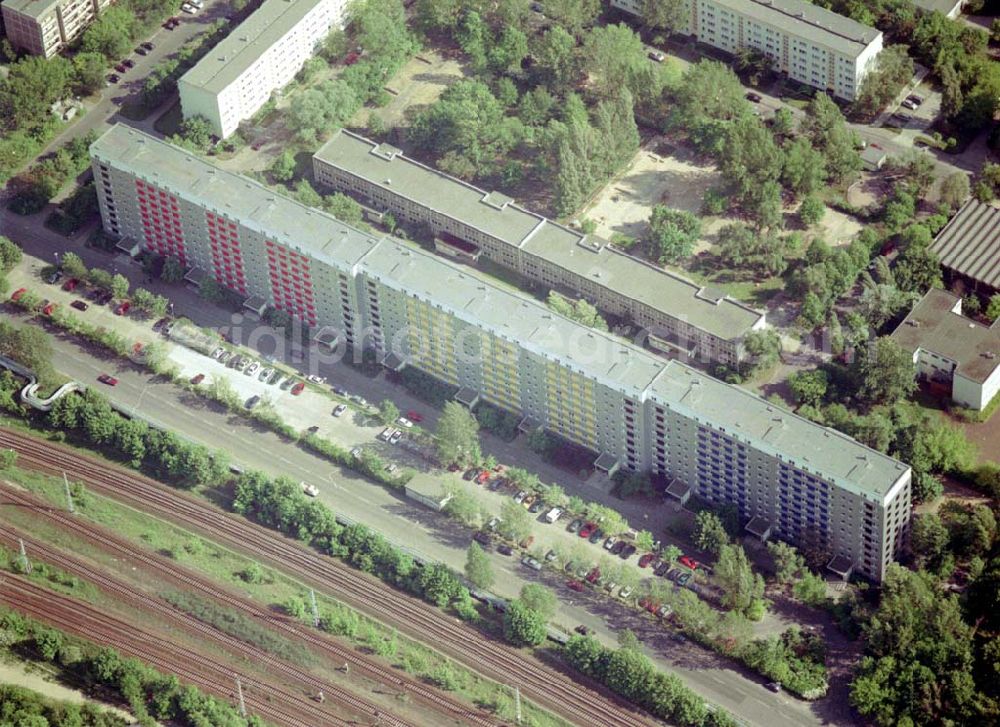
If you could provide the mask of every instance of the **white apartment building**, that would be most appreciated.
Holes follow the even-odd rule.
[[[179,79],[178,88],[184,117],[202,116],[210,122],[217,136],[224,139],[234,132],[242,120],[249,118],[267,102],[273,92],[289,83],[313,54],[317,44],[324,39],[331,29],[342,22],[348,0],[266,0],[259,9],[238,26],[207,55]]]
[[[911,512],[911,468],[854,440],[773,405],[746,390],[719,381],[677,361],[665,360],[612,334],[596,331],[552,312],[541,302],[486,280],[471,269],[390,237],[370,235],[135,129],[116,124],[90,147],[104,229],[146,250],[178,257],[188,266],[246,296],[281,309],[353,346],[372,348],[387,368],[414,367],[452,386],[457,398],[469,404],[482,400],[520,416],[523,431],[541,427],[595,453],[595,467],[609,473],[619,467],[653,473],[675,497],[693,493],[710,502],[736,504],[748,530],[762,538],[776,537],[828,553],[830,568],[844,575],[855,570],[878,582],[904,544]]]
[[[883,44],[882,32],[803,0],[685,0],[686,26],[680,30],[698,41],[733,54],[745,49],[755,49],[771,59],[774,69],[795,80],[849,101],[854,100],[865,76],[872,69]],[[644,0],[610,0],[613,7],[641,17]]]
[[[0,6],[6,35],[14,47],[33,55],[51,57],[80,35],[93,20],[110,4],[112,0],[5,0]]]

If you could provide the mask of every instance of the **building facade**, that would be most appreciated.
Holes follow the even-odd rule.
[[[588,328],[554,313],[537,301],[501,288],[470,270],[396,239],[369,235],[138,131],[119,125],[110,130],[90,148],[103,223],[108,233],[134,241],[144,249],[177,256],[220,283],[286,311],[317,327],[331,328],[344,343],[372,348],[388,368],[411,366],[522,418],[522,429],[541,427],[596,453],[596,465],[609,472],[618,467],[651,472],[714,502],[732,502],[767,534],[818,548],[870,578],[879,581],[904,541],[910,513],[910,468],[849,438],[777,408],[742,389],[727,385],[679,362],[668,361],[612,335]]]
[[[6,35],[14,47],[33,55],[52,57],[84,32],[86,28],[110,4],[112,0],[4,0],[0,6]]]
[[[1000,392],[1000,321],[988,326],[962,315],[962,298],[945,290],[930,289],[892,334],[893,339],[905,350],[912,353],[918,379],[933,392],[946,396],[959,405],[979,411],[985,408]]]
[[[323,186],[352,195],[379,212],[391,212],[399,221],[427,225],[435,236],[437,252],[474,265],[481,257],[514,271],[535,284],[590,301],[603,312],[630,321],[644,330],[649,347],[704,360],[734,365],[742,358],[742,341],[748,333],[766,326],[764,314],[729,298],[724,292],[708,289],[624,253],[597,236],[579,233],[518,206],[512,199],[498,192],[487,192],[414,161],[392,146],[376,143],[342,129],[313,156],[314,179]]]
[[[272,93],[289,83],[313,54],[316,47],[334,27],[342,23],[347,0],[265,0],[260,7],[177,81],[184,118],[202,116],[208,120],[217,136],[224,139],[236,130],[240,122],[253,116],[271,97]]]
[[[873,67],[883,43],[882,32],[802,0],[685,0],[685,25],[677,31],[691,36],[696,40],[732,54],[748,49],[760,52],[770,59],[775,70],[795,80],[849,101],[854,100],[866,75]],[[611,6],[638,17],[642,17],[644,0],[611,0]]]

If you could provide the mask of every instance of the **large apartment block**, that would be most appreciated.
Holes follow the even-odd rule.
[[[46,57],[53,56],[82,33],[91,22],[110,4],[112,0],[5,0],[0,6],[6,35],[14,47],[31,54]]]
[[[544,287],[588,299],[602,311],[630,321],[647,331],[646,343],[652,348],[734,365],[742,357],[742,341],[748,332],[765,327],[765,315],[734,300],[722,292],[706,288],[623,253],[598,236],[582,234],[524,209],[502,193],[484,191],[413,160],[391,145],[376,143],[342,129],[313,156],[314,177],[318,183],[356,197],[379,212],[391,212],[399,221],[428,225],[434,233],[437,252],[471,264],[484,257]]]
[[[247,296],[285,310],[317,327],[335,331],[340,341],[374,349],[387,368],[415,367],[455,387],[457,399],[471,404],[483,400],[522,417],[522,430],[542,427],[595,453],[595,465],[608,473],[619,467],[652,472],[670,484],[668,492],[684,499],[692,493],[714,503],[736,503],[751,532],[824,549],[838,572],[855,570],[877,581],[903,544],[910,516],[910,468],[841,434],[815,424],[676,361],[667,361],[640,347],[559,316],[538,301],[492,283],[473,270],[391,237],[369,235],[139,131],[116,125],[90,148],[104,229],[148,250],[180,256],[203,274]]]
[[[793,79],[849,101],[854,100],[865,76],[873,68],[876,57],[882,50],[883,37],[880,31],[803,0],[685,0],[685,27],[678,30],[698,41],[733,54],[748,49],[756,50],[770,58],[774,69]],[[611,0],[611,6],[639,17],[643,14],[644,0]]]
[[[235,131],[242,120],[250,118],[270,99],[272,93],[289,83],[313,54],[317,44],[324,39],[331,29],[342,22],[347,0],[265,0],[260,7],[177,81],[184,118],[202,116],[209,121],[216,135],[224,139]]]

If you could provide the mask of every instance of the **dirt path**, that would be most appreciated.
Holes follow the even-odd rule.
[[[52,681],[37,668],[31,669],[23,663],[10,661],[0,661],[0,683],[9,684],[29,689],[42,694],[47,697],[77,704],[92,703],[109,710],[131,722],[134,719],[130,713],[108,704],[89,698],[79,691],[67,687]]]

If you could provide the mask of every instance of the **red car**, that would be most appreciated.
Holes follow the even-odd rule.
[[[344,65],[348,66],[352,65],[357,62],[360,58],[360,53],[352,52],[348,53],[344,60]]]
[[[696,560],[688,556],[684,555],[679,558],[678,561],[680,564],[685,566],[695,571],[700,565]]]
[[[75,290],[79,284],[79,280],[75,278],[70,278],[62,286],[63,290],[71,292]]]
[[[406,417],[412,421],[418,423],[423,421],[423,416],[418,412],[414,410],[407,411]]]
[[[575,580],[571,580],[566,582],[566,587],[572,590],[579,592],[583,592],[585,589],[584,585],[579,581]]]
[[[640,568],[647,568],[656,557],[654,553],[646,553],[638,559],[638,564]]]
[[[112,386],[117,385],[118,381],[117,379],[109,375],[105,374],[98,375],[98,381],[107,385]]]
[[[47,316],[51,316],[54,310],[58,307],[58,303],[52,302],[45,305],[42,309],[42,313]]]
[[[305,386],[304,382],[298,382],[290,390],[292,395],[298,396],[304,390]]]
[[[193,377],[190,381],[191,384],[196,385],[201,383],[205,378],[205,374],[199,373]]]
[[[586,577],[587,582],[592,584],[596,584],[600,578],[601,574],[599,567],[594,567]]]
[[[593,522],[586,522],[583,526],[578,533],[579,537],[584,538],[588,538],[593,532],[597,528],[597,524]]]
[[[130,301],[123,301],[115,308],[114,313],[120,316],[127,314],[130,309],[131,305]]]
[[[10,300],[16,302],[27,292],[27,288],[20,288],[14,291],[10,297]]]
[[[488,481],[490,477],[490,471],[484,469],[476,476],[475,481],[477,484],[482,485]]]

